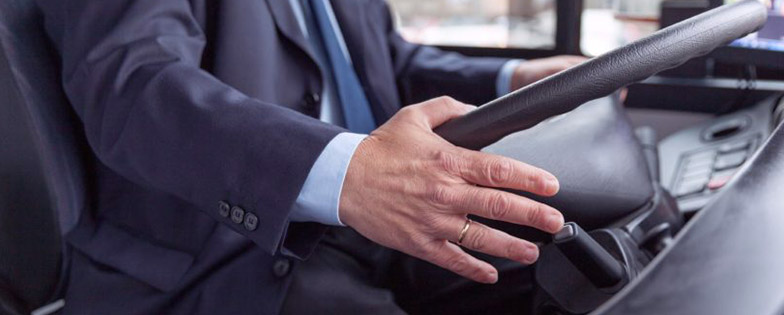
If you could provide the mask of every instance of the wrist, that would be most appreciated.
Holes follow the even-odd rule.
[[[289,218],[292,222],[316,222],[329,225],[343,226],[339,216],[339,207],[340,197],[349,163],[358,145],[366,135],[345,132],[337,135],[326,145],[312,166],[306,179],[301,188],[298,196],[290,211]]]
[[[513,91],[532,83],[532,74],[531,76],[532,70],[528,69],[526,63],[522,63],[516,67],[513,73],[512,77],[510,81],[510,90]]]
[[[375,141],[372,135],[361,140],[350,159],[339,198],[338,209],[338,216],[340,221],[347,226],[353,227],[354,225],[357,209],[360,209],[361,200],[357,200],[362,185],[357,183],[364,182],[365,168],[365,162],[366,158],[369,154],[369,149],[370,143]]]

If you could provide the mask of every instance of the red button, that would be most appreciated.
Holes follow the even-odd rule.
[[[709,181],[707,185],[707,187],[711,190],[715,190],[720,188],[724,186],[732,177],[733,176],[723,176],[725,177],[714,178]]]

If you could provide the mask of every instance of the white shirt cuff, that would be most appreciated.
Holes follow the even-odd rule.
[[[312,167],[298,196],[291,210],[289,220],[296,222],[317,222],[322,224],[344,226],[339,217],[339,203],[344,179],[351,159],[358,145],[367,135],[344,132],[339,134],[330,141],[321,153]]]
[[[497,96],[500,97],[505,95],[511,92],[511,80],[515,70],[519,64],[525,60],[518,59],[514,59],[506,62],[502,67],[497,77],[496,84],[496,88]]]

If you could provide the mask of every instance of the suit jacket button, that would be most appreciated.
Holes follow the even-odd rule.
[[[244,219],[243,224],[246,230],[251,231],[257,230],[256,229],[258,225],[258,217],[254,214],[249,212],[245,215]]]
[[[304,100],[306,105],[310,107],[315,107],[320,101],[320,95],[316,93],[309,93],[305,95],[305,99]]]
[[[274,262],[273,267],[273,271],[274,275],[278,277],[282,277],[286,276],[289,272],[291,267],[290,262],[286,259],[279,259]]]
[[[227,202],[223,201],[219,201],[219,205],[218,210],[219,215],[223,217],[228,217],[230,213],[230,206]]]
[[[245,210],[237,206],[234,206],[231,210],[231,219],[233,222],[238,224],[242,223],[245,215]]]
[[[309,93],[304,96],[302,103],[303,101],[303,111],[307,114],[315,114],[315,112],[320,101],[320,95],[316,93]]]

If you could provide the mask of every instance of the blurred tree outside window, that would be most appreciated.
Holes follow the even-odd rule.
[[[394,13],[399,32],[407,41],[431,45],[506,48],[550,49],[555,47],[556,14],[555,7],[555,0],[387,0]]]

